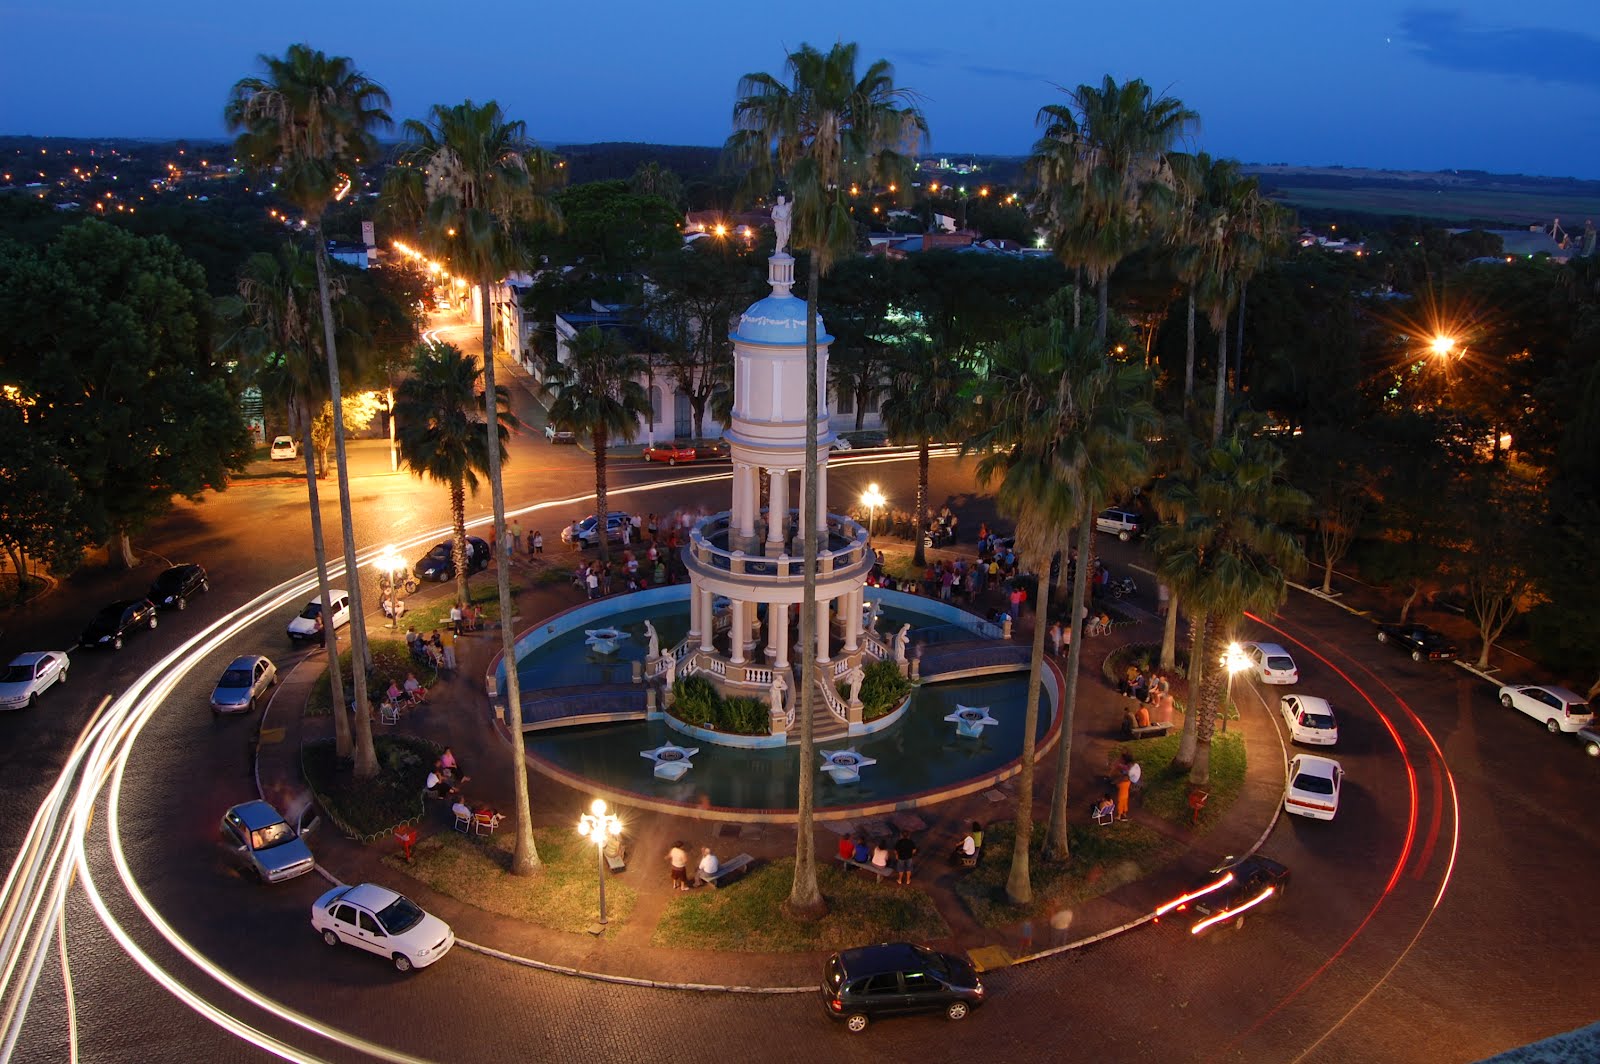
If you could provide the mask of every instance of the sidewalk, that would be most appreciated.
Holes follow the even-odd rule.
[[[460,939],[470,944],[584,974],[683,985],[814,989],[823,953],[758,954],[666,949],[649,945],[656,923],[672,899],[664,856],[675,838],[721,851],[748,852],[760,863],[794,855],[796,841],[794,825],[730,825],[642,810],[624,810],[628,858],[627,881],[639,894],[632,917],[600,936],[548,930],[482,911],[410,880],[381,861],[395,850],[389,839],[365,846],[346,839],[333,829],[319,830],[314,849],[324,870],[348,882],[371,880],[392,884],[450,923]],[[1153,907],[1180,892],[1224,854],[1244,854],[1255,846],[1280,807],[1283,759],[1273,724],[1260,712],[1242,723],[1249,763],[1243,791],[1227,813],[1200,837],[1134,809],[1132,819],[1189,846],[1178,859],[1151,874],[1075,907],[1069,929],[1074,942],[1143,921]],[[501,645],[501,632],[494,628],[457,640],[458,671],[430,690],[430,701],[405,717],[404,731],[452,748],[472,779],[472,798],[513,810],[508,736],[492,717],[482,677]],[[1006,952],[988,951],[1000,964],[1028,950],[1021,928],[986,929],[974,922],[953,889],[962,873],[938,857],[956,846],[968,821],[1003,822],[1014,814],[1016,779],[990,791],[913,812],[928,826],[916,836],[924,856],[913,884],[926,891],[951,929],[951,937],[931,944],[956,951],[998,946]],[[1086,645],[1073,736],[1071,806],[1078,819],[1111,753],[1121,744],[1122,698],[1106,684],[1099,669],[1105,656],[1123,641],[1160,639],[1154,617]],[[299,776],[299,744],[332,733],[329,719],[305,719],[300,712],[311,686],[325,669],[325,656],[315,653],[282,681],[265,715],[257,765],[258,783],[265,798],[291,813],[310,798]],[[531,814],[535,827],[570,829],[591,797],[529,769]],[[579,592],[564,583],[527,588],[516,600],[518,628],[579,602]],[[1052,750],[1036,766],[1035,819],[1047,820],[1056,758]],[[842,822],[817,824],[818,864],[831,860]],[[447,804],[429,801],[422,833],[454,830]],[[1031,948],[1047,952],[1070,943],[1047,926],[1036,928]],[[451,585],[420,592],[419,600],[451,594]],[[1031,624],[1026,618],[1014,638],[1031,639]]]

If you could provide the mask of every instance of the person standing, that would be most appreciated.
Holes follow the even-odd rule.
[[[512,552],[517,553],[522,553],[522,542],[523,530],[520,519],[516,519],[511,523],[509,531]]]
[[[598,598],[600,593],[600,581],[596,571],[596,565],[591,565],[588,570],[585,580],[588,598],[592,600]]]
[[[458,635],[462,633],[463,615],[462,605],[459,600],[452,603],[449,613],[450,627],[454,634]]]
[[[530,542],[530,550],[532,554],[542,555],[543,551],[543,540],[542,531],[535,529]]]
[[[667,854],[671,872],[671,885],[673,890],[689,890],[687,871],[689,859],[685,844],[682,840],[676,840]]]
[[[914,868],[914,859],[918,851],[907,830],[902,830],[899,838],[894,845],[896,877],[896,882],[901,885],[909,885]]]
[[[1059,657],[1061,653],[1063,636],[1063,626],[1057,621],[1051,624],[1048,630],[1048,638],[1053,656]]]
[[[456,633],[447,630],[442,636],[442,652],[444,668],[454,674],[457,668],[457,662],[455,648]]]

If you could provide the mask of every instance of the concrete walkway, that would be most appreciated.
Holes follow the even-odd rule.
[[[319,830],[313,844],[324,872],[346,882],[379,881],[403,891],[449,922],[462,940],[559,968],[661,983],[773,988],[815,986],[823,954],[762,954],[662,949],[649,944],[657,922],[672,900],[664,854],[680,838],[694,851],[705,844],[724,857],[747,851],[760,863],[794,855],[796,840],[793,824],[736,825],[624,808],[628,865],[620,876],[637,890],[638,902],[630,918],[599,936],[553,931],[490,913],[433,891],[382,863],[397,847],[388,838],[367,846],[345,839],[329,826]],[[1229,725],[1244,732],[1249,765],[1244,790],[1225,815],[1199,835],[1134,809],[1132,819],[1186,845],[1177,861],[1082,904],[1070,916],[1070,927],[983,929],[971,917],[953,889],[961,873],[942,858],[956,846],[968,821],[1003,822],[1015,814],[1015,779],[985,793],[914,811],[927,828],[914,834],[923,857],[913,886],[926,891],[952,930],[949,939],[931,944],[956,951],[1000,946],[985,959],[1021,955],[1078,941],[1142,920],[1154,906],[1180,892],[1221,855],[1248,853],[1274,820],[1281,796],[1283,759],[1275,727],[1263,711],[1246,709],[1247,719]],[[398,730],[450,746],[468,775],[470,799],[514,810],[508,740],[491,716],[482,676],[502,644],[499,630],[490,628],[457,641],[458,671],[435,685],[425,706],[406,713]],[[1160,627],[1153,617],[1086,645],[1072,748],[1072,817],[1087,819],[1086,808],[1122,739],[1119,732],[1125,700],[1107,686],[1099,670],[1106,654],[1123,641],[1159,641]],[[329,718],[303,718],[305,699],[327,662],[316,652],[282,680],[263,719],[256,773],[262,794],[283,809],[294,811],[310,799],[299,773],[300,744],[332,734]],[[529,769],[533,825],[571,831],[591,797]],[[581,596],[567,581],[528,587],[516,601],[521,626],[576,604]],[[1038,762],[1034,817],[1047,819],[1055,752]],[[447,803],[428,801],[422,834],[454,830]],[[838,823],[817,825],[818,862],[832,860]],[[410,600],[414,609],[453,592],[451,585],[426,589]],[[1014,635],[1020,645],[1031,639],[1031,612]],[[575,557],[558,550],[538,564],[564,563]],[[385,628],[371,627],[374,637],[393,636]],[[518,566],[523,585],[534,569]]]

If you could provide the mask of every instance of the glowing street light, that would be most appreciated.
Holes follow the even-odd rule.
[[[620,818],[609,814],[604,800],[596,798],[591,805],[590,813],[581,815],[578,827],[578,833],[596,844],[597,862],[599,877],[599,925],[607,924],[605,888],[605,849],[611,839],[620,835],[622,826]]]
[[[876,512],[887,503],[887,499],[876,482],[869,484],[867,489],[862,494],[861,501],[869,510],[869,525],[868,529],[869,535],[874,534],[875,518]]]
[[[1251,667],[1252,663],[1238,642],[1234,641],[1229,643],[1222,662],[1228,673],[1227,699],[1230,706],[1232,702],[1232,687],[1234,675]],[[1227,706],[1224,706],[1222,714],[1222,731],[1226,734],[1228,717]]]
[[[1456,344],[1455,338],[1444,334],[1435,334],[1429,342],[1429,349],[1434,356],[1440,358],[1446,358],[1454,352]]]
[[[406,561],[393,546],[385,546],[383,553],[372,563],[379,573],[379,588],[384,597],[385,611],[389,616],[391,621],[390,628],[397,630],[399,617],[403,611],[403,604],[398,595],[403,586],[403,575],[407,567]]]

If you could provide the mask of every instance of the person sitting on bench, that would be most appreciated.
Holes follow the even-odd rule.
[[[720,870],[720,863],[718,859],[712,852],[709,847],[702,847],[701,857],[697,867],[697,877],[702,881],[708,881],[716,876]]]
[[[1133,710],[1133,726],[1136,728],[1144,728],[1149,727],[1151,723],[1151,719],[1149,711],[1145,704],[1141,703]]]
[[[871,852],[864,835],[858,835],[852,853],[852,860],[860,864],[869,864],[871,857]]]
[[[885,869],[889,868],[890,852],[888,846],[883,840],[877,840],[872,849],[870,863],[877,868]]]
[[[977,842],[970,831],[964,835],[961,842],[952,854],[952,863],[974,865],[977,859]]]
[[[840,836],[838,846],[838,855],[841,860],[852,860],[854,853],[854,843],[848,834]]]

